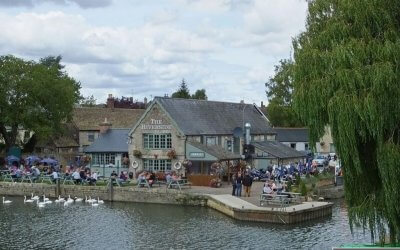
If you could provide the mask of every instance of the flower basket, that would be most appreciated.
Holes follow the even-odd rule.
[[[140,150],[133,150],[133,155],[137,158],[141,158],[142,156],[142,154]]]
[[[319,145],[324,146],[325,144],[325,142],[323,141],[319,143],[321,144]]]
[[[176,159],[177,157],[176,151],[173,149],[172,149],[167,152],[167,156],[171,159]]]
[[[128,157],[124,157],[122,160],[123,165],[129,165],[130,161]]]
[[[209,183],[210,187],[212,187],[216,188],[221,187],[221,179],[217,178],[213,178],[215,179],[211,179],[210,184]]]
[[[185,168],[190,168],[192,166],[192,162],[186,159],[182,162],[182,163]]]

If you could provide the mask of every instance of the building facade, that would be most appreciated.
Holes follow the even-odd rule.
[[[227,166],[245,157],[242,155],[244,142],[243,135],[245,123],[251,123],[251,142],[260,142],[275,141],[276,132],[270,127],[267,119],[257,106],[252,104],[219,102],[199,100],[167,98],[156,97],[130,132],[129,155],[134,171],[148,170],[157,172],[176,171],[182,174],[199,175],[207,175],[212,174],[212,166],[215,161]],[[264,162],[264,158],[253,154],[252,164],[259,165],[258,160]],[[289,147],[282,145],[290,151]],[[275,157],[271,153],[269,157]]]

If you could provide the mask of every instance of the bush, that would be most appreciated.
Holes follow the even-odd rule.
[[[302,196],[307,196],[307,188],[304,182],[302,181],[301,180],[300,187],[300,192]]]

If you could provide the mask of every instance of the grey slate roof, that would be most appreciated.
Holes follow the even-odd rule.
[[[185,135],[196,135],[207,134],[212,135],[216,134],[225,135],[232,135],[234,128],[239,127],[243,128],[244,123],[249,122],[251,125],[251,134],[275,134],[275,132],[269,125],[267,120],[263,115],[260,110],[256,108],[253,104],[248,104],[234,103],[211,101],[188,99],[157,97],[155,99],[168,113]]]
[[[201,143],[189,141],[186,143],[188,143],[197,148],[215,157],[219,160],[224,160],[239,159],[242,157],[238,154],[235,154],[226,150],[220,146],[216,145],[205,145]]]
[[[282,159],[301,158],[306,157],[306,154],[289,147],[279,142],[275,141],[264,141],[260,142],[252,142],[253,145],[257,148],[277,158]]]
[[[128,135],[129,129],[109,129],[106,134],[101,134],[92,144],[84,149],[85,154],[86,153],[107,152],[114,153],[119,153],[128,152],[128,143],[127,145]]]
[[[309,135],[308,128],[274,128],[277,134],[276,139],[277,140],[281,142],[308,142],[309,140]]]

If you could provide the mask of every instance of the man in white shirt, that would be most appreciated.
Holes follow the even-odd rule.
[[[52,178],[53,182],[56,182],[59,178],[58,172],[57,171],[53,171],[51,175],[52,175]]]
[[[72,176],[74,180],[75,183],[78,184],[81,182],[81,179],[78,168],[75,172],[73,172]]]

